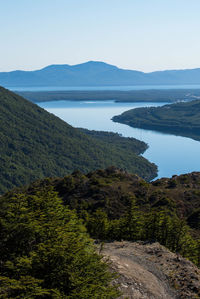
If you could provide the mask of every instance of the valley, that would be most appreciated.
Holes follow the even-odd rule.
[[[1,258],[0,295],[12,296],[32,294],[45,294],[51,297],[56,293],[59,299],[66,294],[72,294],[72,298],[89,298],[93,298],[94,293],[101,298],[106,293],[107,298],[121,298],[125,297],[150,298],[198,298],[199,294],[200,232],[200,210],[199,201],[200,179],[199,172],[159,179],[149,183],[156,176],[157,166],[142,157],[151,148],[146,142],[142,141],[144,132],[151,133],[150,138],[158,133],[137,129],[111,121],[112,116],[133,107],[150,107],[156,105],[162,109],[164,103],[122,103],[111,101],[52,101],[39,103],[48,111],[1,87],[0,91],[1,109],[1,183],[2,191],[15,188],[0,196],[0,219],[2,227],[0,246]],[[94,289],[80,273],[79,269],[86,269],[88,280],[93,281]],[[166,134],[160,134],[164,139],[163,146],[166,146]],[[53,273],[60,277],[58,281],[53,279]],[[62,263],[55,262],[59,256]],[[126,134],[118,128],[127,130]],[[134,272],[140,273],[139,279]],[[80,128],[73,128],[68,122],[73,125]],[[49,264],[48,255],[52,256]],[[169,138],[177,137],[169,134]],[[116,277],[113,271],[119,273]],[[66,283],[65,276],[69,277]]]
[[[157,173],[157,168],[155,164],[151,163],[146,159],[140,155],[147,149],[147,144],[133,138],[129,139],[110,134],[108,139],[102,134],[96,137],[91,135],[86,132],[82,132],[74,128],[62,120],[46,111],[38,106],[11,92],[3,88],[0,88],[0,102],[1,106],[0,113],[1,126],[0,139],[0,165],[1,169],[0,176],[0,193],[4,192],[14,187],[30,183],[31,181],[48,176],[63,176],[75,170],[86,171],[93,170],[97,168],[104,168],[113,165],[124,168],[141,176],[148,180],[153,179]]]
[[[114,0],[40,1],[13,0],[1,2],[0,93],[0,299],[200,299],[200,75],[199,50],[200,1],[118,1]]]
[[[159,107],[168,103],[155,103],[151,102],[131,103],[122,103],[111,101],[94,101],[55,101],[38,103],[41,107],[54,114],[68,123],[75,127],[84,128],[89,130],[113,132],[120,134],[125,137],[135,138],[148,144],[147,150],[142,154],[144,157],[158,166],[158,178],[165,177],[171,177],[172,175],[186,173],[194,171],[199,171],[200,167],[199,155],[200,149],[200,142],[189,138],[174,135],[140,128],[131,127],[127,125],[112,121],[113,116],[124,113],[128,110],[138,108],[155,106]],[[169,146],[169,144],[173,144],[173,146]]]

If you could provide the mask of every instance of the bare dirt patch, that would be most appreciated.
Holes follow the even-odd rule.
[[[150,243],[146,244],[143,242],[114,242],[110,243],[105,243],[101,253],[111,261],[111,269],[119,273],[119,277],[113,282],[119,284],[119,288],[123,295],[119,298],[150,299],[169,299],[176,298],[187,299],[185,298],[195,299],[200,298],[200,269],[199,269],[189,261],[176,254],[171,252],[167,249],[158,243]]]

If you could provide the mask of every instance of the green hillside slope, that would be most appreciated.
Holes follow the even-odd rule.
[[[26,184],[36,179],[48,176],[63,176],[76,169],[86,172],[98,168],[106,167],[112,165],[127,169],[131,172],[137,173],[147,180],[151,179],[156,176],[157,169],[155,165],[149,162],[138,154],[144,152],[148,145],[133,139],[122,138],[120,144],[118,138],[115,142],[116,134],[111,134],[109,139],[92,136],[89,136],[79,130],[72,127],[55,116],[49,113],[19,96],[3,88],[0,88],[0,189],[0,193],[13,187]]]
[[[8,193],[4,196],[8,200],[21,194],[26,197],[32,197],[46,190],[52,190],[56,192],[64,204],[71,209],[76,211],[79,217],[83,219],[85,225],[92,238],[104,240],[155,241],[159,242],[173,251],[178,252],[200,266],[200,204],[199,200],[200,190],[200,173],[196,172],[179,176],[174,176],[170,179],[166,178],[160,179],[151,183],[146,182],[137,176],[129,174],[114,167],[110,167],[105,170],[96,170],[85,175],[80,172],[76,172],[63,178],[47,178],[44,180],[39,180],[27,187],[16,189]]]
[[[42,180],[38,180],[29,186],[19,190],[19,192],[24,192],[28,194],[33,194],[39,190],[51,186],[71,209],[75,209],[79,212],[86,210],[91,213],[95,212],[100,208],[112,219],[118,218],[130,210],[131,201],[134,197],[136,204],[144,211],[151,209],[155,209],[159,211],[161,207],[176,211],[179,217],[186,219],[188,224],[195,229],[200,229],[200,172],[195,172],[178,176],[174,176],[171,178],[163,178],[150,182],[146,182],[138,176],[125,172],[114,167],[110,167],[105,170],[96,170],[85,175],[80,172],[75,172],[62,178],[49,178]],[[12,192],[18,192],[17,189]]]

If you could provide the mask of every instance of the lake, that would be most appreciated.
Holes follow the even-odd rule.
[[[48,102],[40,103],[39,105],[48,111],[54,114],[68,123],[75,127],[80,127],[92,130],[97,130],[117,132],[126,137],[133,137],[146,142],[149,146],[148,150],[142,155],[150,161],[155,163],[158,167],[158,178],[163,177],[170,177],[175,174],[180,174],[195,171],[200,171],[200,161],[199,157],[200,149],[200,142],[188,138],[155,132],[155,131],[133,128],[123,124],[112,122],[111,118],[116,115],[118,115],[127,110],[139,107],[160,106],[166,103],[116,103],[112,101],[98,102],[95,101],[91,102],[86,102],[55,101],[57,102]]]

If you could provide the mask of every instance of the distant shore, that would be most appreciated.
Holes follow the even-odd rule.
[[[17,91],[16,93],[33,102],[59,101],[63,100],[68,101],[104,101],[127,102],[169,102],[186,101],[190,101],[196,99],[200,99],[200,89],[173,89],[161,90],[152,89],[148,90],[135,90],[127,91],[105,90],[96,90],[84,91],[86,90],[78,91]]]

